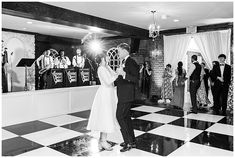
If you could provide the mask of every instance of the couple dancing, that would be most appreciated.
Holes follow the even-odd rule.
[[[135,61],[131,58],[129,54],[130,50],[130,46],[126,43],[122,43],[117,46],[118,53],[121,60],[121,67],[117,68],[116,72],[111,69],[108,64],[109,58],[106,54],[102,54],[98,55],[97,60],[99,64],[98,72],[98,76],[101,84],[97,91],[93,102],[89,119],[87,127],[88,130],[97,131],[101,132],[100,133],[99,148],[111,151],[112,149],[111,145],[107,141],[107,134],[112,133],[120,129],[124,140],[124,142],[120,144],[123,148],[119,152],[124,152],[136,147],[136,143],[130,113],[131,103],[134,99],[135,91],[135,84],[138,83],[139,67]],[[116,86],[117,88],[113,87]]]

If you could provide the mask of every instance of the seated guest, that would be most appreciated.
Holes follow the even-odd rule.
[[[47,77],[49,74],[48,75],[49,70],[48,72],[49,69],[54,67],[54,64],[53,59],[50,55],[50,50],[45,50],[47,51],[44,51],[42,55],[38,58],[36,60],[37,65],[39,69],[39,78],[40,76],[39,83],[40,81],[39,87],[40,89],[44,89],[47,88]]]
[[[215,89],[214,85],[215,79],[214,80],[213,75],[215,72],[215,67],[219,66],[219,62],[217,61],[213,61],[212,63],[213,67],[211,71],[210,69],[210,79],[209,77],[210,80],[211,90],[213,98],[213,106],[210,108],[214,109],[215,101]]]
[[[70,67],[71,63],[68,57],[64,55],[64,50],[60,50],[59,52],[59,56],[55,58],[55,62],[54,60],[56,68],[66,68],[64,69],[68,68],[69,65]]]
[[[72,64],[75,68],[76,67],[83,69],[85,64],[85,59],[81,54],[81,48],[79,48],[76,50],[76,54],[73,58],[72,60]]]
[[[225,63],[226,57],[224,54],[220,54],[218,57],[220,65],[219,66],[215,66],[214,72],[212,76],[213,79],[215,80],[214,85],[215,91],[215,95],[214,110],[216,114],[218,114],[222,106],[222,114],[225,115],[226,115],[227,103],[229,87],[231,80],[231,66]]]
[[[162,77],[163,77],[163,81],[161,91],[161,96],[164,101],[164,103],[167,103],[167,99],[172,99],[173,95],[173,90],[171,80],[172,76],[173,78],[172,74],[171,65],[169,64],[167,64]]]
[[[178,66],[176,70],[175,71],[176,76],[173,82],[173,83],[175,87],[174,93],[173,94],[173,98],[171,102],[171,105],[173,105],[181,109],[183,109],[184,103],[184,93],[185,87],[186,75],[186,71],[187,70],[183,69],[183,64],[180,60],[180,62],[178,62]]]

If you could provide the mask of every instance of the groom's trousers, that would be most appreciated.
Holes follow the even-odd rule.
[[[119,102],[117,106],[116,116],[118,121],[121,128],[121,132],[125,143],[133,144],[131,143],[135,142],[134,130],[133,129],[131,117],[130,112],[131,106],[131,102],[125,103],[121,103]]]

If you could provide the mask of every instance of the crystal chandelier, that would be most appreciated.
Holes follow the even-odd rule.
[[[150,24],[149,29],[149,37],[153,38],[153,42],[154,40],[158,35],[159,37],[160,27],[159,25],[157,26],[154,15],[156,12],[157,11],[151,11],[151,12],[153,15],[153,24]]]

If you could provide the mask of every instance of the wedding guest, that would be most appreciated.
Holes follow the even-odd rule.
[[[177,106],[178,108],[183,109],[184,103],[184,93],[185,87],[186,75],[186,71],[187,70],[183,69],[183,64],[180,60],[180,62],[178,62],[178,66],[176,70],[175,71],[176,76],[173,82],[173,83],[175,87],[175,89],[173,94],[173,98],[171,102],[171,105]]]
[[[197,101],[199,104],[199,108],[203,108],[201,107],[206,106],[209,104],[210,104],[210,102],[207,96],[205,85],[204,79],[206,74],[204,68],[205,67],[204,64],[201,64],[201,68],[200,81],[200,86],[198,90],[197,91]]]
[[[163,81],[161,91],[161,96],[164,101],[165,104],[167,101],[167,99],[172,99],[173,95],[173,90],[171,80],[172,76],[173,78],[172,74],[171,65],[169,64],[167,64],[162,77],[163,77]]]
[[[189,89],[190,93],[192,108],[192,113],[193,113],[197,114],[198,110],[197,106],[197,102],[196,97],[197,91],[200,86],[200,78],[201,70],[201,66],[198,62],[197,59],[197,55],[192,55],[191,60],[192,63],[190,64],[189,71],[187,77],[188,78],[190,79]]]
[[[147,99],[149,99],[150,87],[151,78],[152,70],[150,66],[149,62],[146,61],[142,66],[140,70],[140,74],[142,74],[142,79],[141,88],[141,92],[147,96]]]
[[[216,98],[214,97],[216,97],[215,94],[215,85],[214,87],[215,79],[214,80],[213,76],[215,72],[215,69],[218,65],[219,67],[219,62],[217,61],[213,61],[212,63],[213,67],[211,71],[210,72],[210,80],[211,90],[213,98],[213,106],[210,108],[214,110]]]
[[[219,66],[215,66],[215,69],[212,77],[213,77],[215,81],[214,85],[215,91],[215,97],[214,110],[216,114],[219,114],[219,112],[221,109],[222,106],[222,114],[225,115],[226,115],[227,103],[229,86],[231,81],[231,66],[225,63],[226,57],[226,55],[222,54],[221,53],[218,57],[220,65]]]
[[[207,68],[205,63],[203,61],[202,65],[205,72],[203,79],[204,81],[206,93],[206,94],[208,98],[209,86],[208,82],[210,75],[210,70]]]

